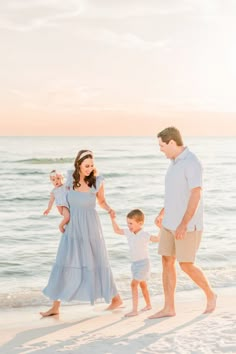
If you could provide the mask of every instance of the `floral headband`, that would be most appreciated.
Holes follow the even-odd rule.
[[[92,155],[93,158],[93,154],[92,151],[88,150],[84,152],[80,155],[79,160],[80,160],[86,156],[88,155]]]
[[[54,170],[53,169],[50,173],[50,179],[52,177],[61,176],[63,179],[63,175],[60,171]]]

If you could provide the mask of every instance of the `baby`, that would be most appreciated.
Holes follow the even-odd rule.
[[[63,218],[60,224],[59,223],[59,228],[62,233],[65,231],[64,226],[69,222],[70,218],[69,208],[66,197],[66,190],[64,184],[63,185],[64,181],[63,175],[59,172],[53,169],[50,173],[50,180],[52,183],[54,187],[51,192],[49,201],[47,209],[44,211],[44,215],[48,215],[55,201],[55,203],[59,212],[63,217]]]

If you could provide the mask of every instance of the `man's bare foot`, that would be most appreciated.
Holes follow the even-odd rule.
[[[211,298],[207,300],[207,305],[205,311],[204,310],[203,314],[211,313],[215,310],[216,306],[217,295],[215,293],[212,298],[211,296]]]
[[[130,317],[137,316],[138,315],[138,311],[132,311],[130,312],[126,314],[125,313],[125,317]]]
[[[145,306],[142,310],[141,308],[141,311],[147,311],[153,308],[152,307],[151,305],[149,305]]]
[[[123,304],[123,302],[118,294],[117,296],[115,296],[112,300],[111,304],[105,309],[107,310],[113,310],[117,308]]]
[[[166,317],[172,317],[176,315],[175,311],[168,311],[164,309],[162,309],[162,310],[147,318],[152,319],[156,319]]]
[[[57,315],[59,314],[59,309],[56,309],[52,308],[47,311],[45,312],[40,312],[40,315],[43,317],[45,317]]]

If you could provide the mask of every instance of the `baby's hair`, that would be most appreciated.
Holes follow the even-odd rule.
[[[62,173],[61,172],[54,169],[54,171],[53,169],[50,173],[50,178],[53,177],[57,176],[61,176],[62,180],[64,178]]]
[[[143,212],[139,209],[133,209],[135,210],[131,210],[127,215],[127,218],[132,219],[136,220],[135,221],[144,223],[144,221],[145,217]]]

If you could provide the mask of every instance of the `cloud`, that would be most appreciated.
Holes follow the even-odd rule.
[[[161,48],[165,47],[165,48],[169,45],[170,41],[168,40],[162,40],[152,41],[144,39],[137,35],[133,33],[118,33],[107,29],[92,28],[84,30],[80,30],[75,34],[81,39],[89,41],[96,41],[101,42],[107,45],[116,47],[117,48],[127,48],[132,49],[149,50]]]
[[[29,109],[38,111],[63,112],[71,112],[82,109],[99,105],[100,97],[104,91],[100,88],[95,88],[97,87],[90,88],[86,86],[79,86],[76,82],[67,80],[69,81],[58,81],[48,82],[46,85],[47,88],[37,89],[37,93],[33,91],[25,91],[18,88],[16,89],[12,89],[8,91],[8,96],[12,97],[12,101],[16,102],[23,107]]]
[[[19,1],[13,0],[6,0],[6,2],[0,2],[0,28],[7,30],[18,31],[29,31],[40,28],[57,25],[58,22],[73,18],[80,16],[85,11],[86,5],[85,0],[67,0],[66,2],[62,0],[23,0]]]
[[[74,18],[111,21],[112,20],[124,20],[128,18],[132,19],[137,18],[162,17],[173,15],[189,15],[221,14],[219,2],[215,3],[215,0],[183,0],[164,0],[166,1],[151,0],[147,1],[143,0],[121,0],[117,1],[107,0],[44,0],[6,0],[0,2],[0,28],[8,30],[19,31],[29,31],[45,27],[58,25],[63,22]]]

